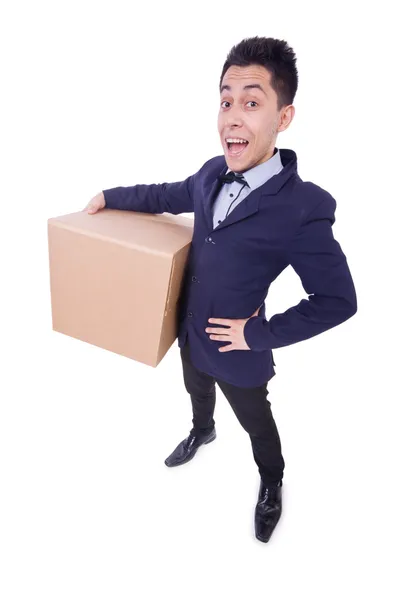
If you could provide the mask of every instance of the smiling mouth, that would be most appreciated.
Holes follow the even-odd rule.
[[[242,144],[244,143],[234,143],[226,142],[229,156],[234,157],[240,156],[245,151],[249,144],[249,142]]]

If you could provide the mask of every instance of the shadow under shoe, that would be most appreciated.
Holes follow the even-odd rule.
[[[282,511],[282,481],[276,486],[267,487],[261,478],[258,499],[255,510],[255,535],[258,540],[267,543],[269,540],[280,518]]]
[[[182,465],[192,459],[201,445],[211,443],[216,437],[215,426],[209,434],[199,436],[191,432],[175,449],[164,461],[167,466],[170,467]]]

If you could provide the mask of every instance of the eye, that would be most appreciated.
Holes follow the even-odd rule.
[[[225,100],[226,101],[221,102],[221,108],[223,104],[226,103],[230,105],[230,102],[229,102]],[[247,103],[251,103],[257,105],[259,104],[255,101],[250,101]],[[227,108],[226,106],[225,108]]]

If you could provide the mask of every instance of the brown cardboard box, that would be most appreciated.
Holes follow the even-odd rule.
[[[48,219],[48,236],[52,321],[53,330],[125,356],[154,367],[158,365],[177,337],[177,321],[176,306],[189,253],[193,230],[193,220],[179,215],[142,213],[104,208],[93,215],[83,211]]]

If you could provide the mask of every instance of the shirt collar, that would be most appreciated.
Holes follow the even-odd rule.
[[[283,166],[278,148],[275,148],[273,156],[266,161],[242,173],[247,183],[251,190],[258,188],[274,175],[278,173],[282,170]],[[231,169],[227,169],[227,173],[231,171]]]

